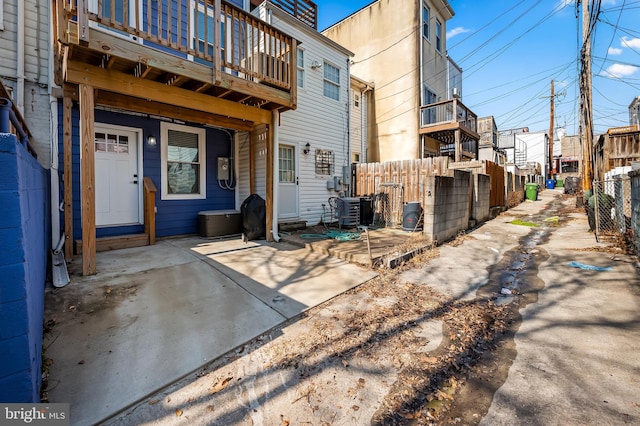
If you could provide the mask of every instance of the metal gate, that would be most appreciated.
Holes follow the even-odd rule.
[[[373,220],[379,225],[389,227],[399,226],[402,222],[403,206],[403,185],[400,183],[380,183],[376,194],[375,195],[375,209],[378,216]]]
[[[628,176],[622,176],[613,179],[593,182],[594,198],[587,200],[587,212],[590,226],[594,231],[597,239],[601,237],[614,237],[622,235],[631,230],[631,183]]]

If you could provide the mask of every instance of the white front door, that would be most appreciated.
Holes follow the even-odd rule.
[[[126,128],[95,124],[95,182],[96,226],[112,226],[142,223],[140,210],[142,181],[138,168],[138,139],[140,132]]]
[[[286,145],[279,145],[279,171],[278,208],[278,219],[296,218],[299,216],[298,205],[298,179],[296,169],[296,150],[294,146]]]

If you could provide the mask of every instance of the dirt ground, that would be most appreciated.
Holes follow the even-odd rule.
[[[510,265],[496,265],[490,277],[490,286],[481,288],[473,300],[453,299],[427,286],[409,283],[400,279],[403,272],[420,267],[439,256],[439,249],[433,246],[394,270],[381,270],[378,277],[322,305],[307,311],[304,316],[269,332],[123,413],[108,424],[130,424],[144,421],[153,424],[374,424],[440,425],[478,423],[489,408],[494,393],[505,380],[515,354],[514,336],[521,323],[519,309],[537,299],[536,265],[545,260],[544,254],[534,248],[529,255],[530,261],[521,268],[531,269],[531,288],[514,295],[513,303],[500,303],[501,275]],[[564,218],[578,211],[565,202],[546,212]],[[459,245],[472,236],[462,234],[446,244]],[[558,222],[540,222],[544,228],[562,227],[562,219]],[[522,245],[513,250],[520,259],[526,250]]]

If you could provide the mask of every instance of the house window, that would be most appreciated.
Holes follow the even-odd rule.
[[[340,69],[326,62],[325,61],[323,66],[324,74],[324,96],[328,97],[335,100],[340,100]]]
[[[442,52],[442,25],[437,19],[436,21],[436,50],[440,52]]]
[[[353,152],[352,155],[352,162],[355,163],[359,163],[360,161],[360,153]]]
[[[354,92],[353,98],[353,102],[354,108],[359,108],[360,104],[360,94],[354,91],[353,94]]]
[[[191,12],[195,15],[195,20],[192,14],[192,25],[193,27],[191,36],[196,52],[201,53],[209,58],[213,58],[213,54],[215,47],[214,30],[215,26],[215,22],[213,18],[213,6],[198,2],[198,8],[197,13]],[[220,41],[221,57],[224,58],[225,34],[225,28],[224,21],[220,21]]]
[[[333,163],[334,161],[333,156],[333,152],[328,150],[316,149],[315,162],[315,171],[317,175],[331,175],[333,172]]]
[[[429,28],[430,18],[430,11],[429,7],[425,4],[423,5],[422,14],[422,36],[428,40],[430,39],[429,32],[430,26]]]
[[[174,200],[187,199],[206,199],[206,153],[205,149],[206,135],[205,130],[186,126],[162,122],[161,127],[161,141],[162,147],[161,160],[162,168],[161,172],[162,194],[162,199]]]
[[[298,48],[297,63],[297,83],[298,87],[303,88],[304,88],[305,84],[305,80],[304,59],[304,50],[300,48]]]
[[[294,151],[294,147],[290,146],[282,146],[282,144],[279,148],[279,181],[282,183],[295,183],[295,170]]]

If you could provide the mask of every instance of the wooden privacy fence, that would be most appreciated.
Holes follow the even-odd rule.
[[[364,163],[354,164],[353,170],[354,188],[354,196],[363,196],[381,193],[388,191],[390,183],[401,184],[403,191],[403,202],[422,201],[426,177],[448,174],[449,157],[436,157],[422,159],[394,161],[379,163]]]

